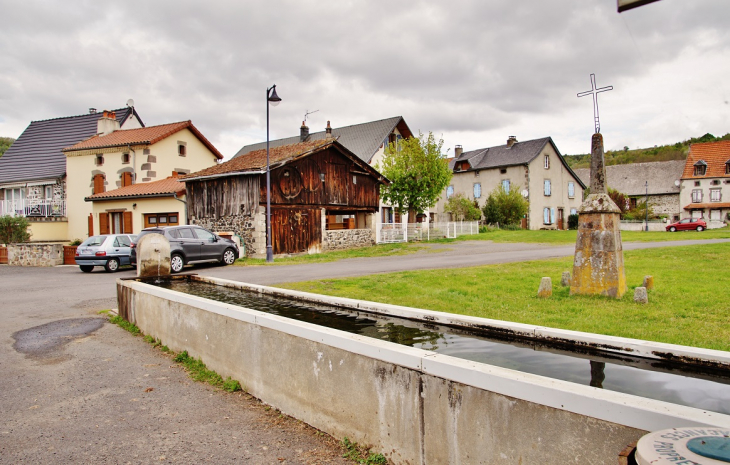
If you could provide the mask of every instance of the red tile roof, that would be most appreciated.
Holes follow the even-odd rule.
[[[714,202],[710,203],[691,203],[684,207],[684,210],[703,209],[723,209],[730,208],[730,202]]]
[[[86,201],[128,199],[146,197],[156,197],[173,196],[173,194],[182,195],[186,193],[185,184],[176,177],[169,177],[158,181],[135,184],[109,191],[96,194],[85,198]]]
[[[153,144],[170,136],[184,129],[189,129],[218,159],[222,159],[223,155],[208,141],[189,120],[180,122],[134,129],[117,130],[109,134],[103,135],[97,135],[76,144],[70,147],[64,148],[62,152],[115,147],[121,147],[129,145],[138,145],[142,144],[149,145]]]
[[[260,149],[237,157],[218,165],[211,166],[200,171],[183,176],[182,179],[189,179],[194,178],[264,170],[266,167],[266,149]],[[279,164],[284,161],[323,150],[332,145],[336,139],[326,139],[298,143],[272,148],[269,151],[269,162],[272,167]]]
[[[726,162],[730,161],[730,140],[713,142],[692,144],[685,165],[682,179],[712,178],[715,177],[730,177],[730,174],[726,174]],[[707,165],[706,174],[703,176],[694,176],[694,165],[702,159]]]

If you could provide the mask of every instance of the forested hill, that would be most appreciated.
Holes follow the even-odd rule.
[[[15,140],[15,139],[7,137],[0,137],[0,156],[2,156],[5,151],[10,147]]]
[[[609,151],[605,152],[605,161],[606,165],[611,165],[674,160],[685,160],[688,154],[690,144],[723,140],[730,140],[730,133],[720,137],[716,137],[708,133],[698,138],[692,138],[688,140],[671,145],[657,146],[649,148],[631,150],[626,147],[622,150],[618,151]],[[572,169],[585,168],[590,168],[590,154],[583,154],[579,155],[567,155],[564,157],[567,163]]]

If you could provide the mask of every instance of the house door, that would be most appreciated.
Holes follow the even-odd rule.
[[[312,251],[321,249],[321,209],[285,208],[271,208],[272,249],[274,254],[298,253]]]
[[[560,208],[558,208],[558,216],[557,227],[560,231],[564,229],[564,209]]]

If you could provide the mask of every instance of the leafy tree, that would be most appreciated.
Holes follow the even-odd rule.
[[[526,199],[524,199],[517,189],[511,189],[508,193],[499,184],[490,194],[482,210],[484,214],[486,222],[490,224],[511,225],[518,225],[523,217],[527,214],[529,205]]]
[[[474,221],[481,219],[482,213],[475,201],[471,201],[459,193],[450,197],[445,204],[444,211],[451,214],[453,219],[457,220]]]
[[[396,207],[400,213],[409,212],[408,221],[412,223],[416,221],[416,214],[434,206],[440,195],[450,182],[452,175],[445,157],[442,153],[443,139],[437,141],[430,131],[427,137],[420,132],[418,138],[401,139],[388,145],[381,163],[376,164],[376,169],[391,181],[391,185],[381,185],[381,195],[384,201]]]
[[[12,217],[7,215],[0,217],[0,243],[7,244],[11,243],[28,242],[30,239],[30,234],[28,231],[29,221],[24,217],[18,217],[20,216]]]
[[[647,210],[647,203],[645,199],[644,200],[638,201],[635,207],[626,211],[622,216],[623,219],[632,220],[644,220],[647,216],[651,219],[656,217],[651,204],[648,205],[648,213]]]
[[[15,140],[15,139],[7,137],[0,137],[0,158],[4,153],[12,144]]]
[[[609,196],[620,209],[622,215],[629,210],[630,206],[629,198],[624,194],[612,188],[608,188],[607,191]]]

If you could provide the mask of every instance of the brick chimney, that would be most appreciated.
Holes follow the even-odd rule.
[[[300,142],[303,142],[307,140],[309,136],[309,129],[306,125],[305,121],[303,121],[300,130]]]
[[[507,140],[507,147],[509,148],[513,146],[517,141],[516,137],[514,136],[509,136]]]
[[[457,159],[463,152],[463,147],[460,145],[455,145],[454,154],[454,155]]]
[[[97,134],[102,135],[106,135],[120,129],[120,125],[116,118],[115,112],[106,110],[104,110],[101,117],[97,123]]]
[[[329,119],[327,122],[326,131],[326,136],[327,138],[331,138],[332,136],[332,130]]]

